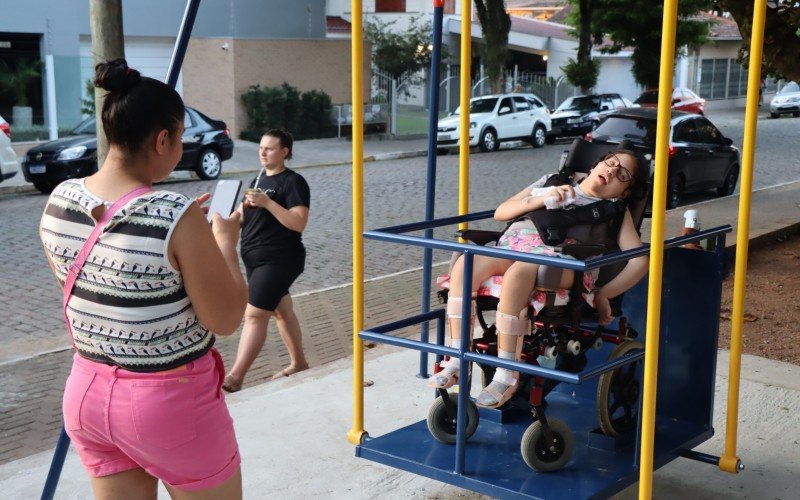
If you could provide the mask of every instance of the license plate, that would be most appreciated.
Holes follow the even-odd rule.
[[[450,140],[450,138],[451,138],[449,134],[440,134],[438,135],[438,139],[439,141],[446,140]]]
[[[44,165],[29,165],[29,173],[32,174],[42,174],[46,172],[46,166]]]

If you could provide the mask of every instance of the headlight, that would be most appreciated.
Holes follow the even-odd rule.
[[[470,128],[475,128],[477,127],[477,123],[475,122],[470,122]]]
[[[79,158],[85,153],[87,148],[83,146],[74,147],[68,148],[62,151],[57,158],[57,160],[70,160]]]

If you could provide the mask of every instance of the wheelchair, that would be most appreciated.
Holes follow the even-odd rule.
[[[558,268],[555,279],[543,280],[547,272],[540,268],[540,277],[529,300],[528,315],[531,321],[531,332],[523,338],[521,361],[527,363],[570,373],[579,373],[587,366],[587,351],[601,348],[605,342],[614,344],[608,359],[620,358],[643,349],[642,343],[636,340],[639,335],[621,314],[622,295],[611,300],[612,314],[619,319],[616,331],[598,325],[591,294],[584,293],[582,273],[576,272],[572,289],[558,290],[561,272]],[[521,456],[529,467],[540,472],[551,472],[563,468],[571,458],[574,442],[573,432],[563,421],[547,417],[547,395],[558,385],[558,381],[521,373],[516,395],[496,411],[517,414],[530,412],[534,420],[523,434],[520,445]],[[636,361],[602,374],[597,385],[596,404],[600,431],[611,438],[620,438],[636,431],[638,419],[642,361]],[[479,288],[476,300],[476,317],[481,333],[473,333],[472,350],[480,354],[497,356],[497,327],[486,317],[498,309],[500,276],[487,279]],[[427,425],[432,436],[441,443],[452,444],[456,438],[457,395],[440,388],[436,400],[428,411]],[[576,138],[562,163],[559,174],[571,177],[585,173],[604,155],[615,149],[616,145],[590,143]],[[618,249],[596,244],[572,244],[562,247],[562,253],[583,261]],[[463,239],[479,245],[487,245],[500,239],[501,231],[466,230],[456,233]],[[628,209],[639,232],[648,200],[646,195],[628,203]],[[474,401],[468,400],[466,411],[466,437],[471,437],[478,427],[479,413]],[[619,273],[625,264],[602,267],[596,284],[599,288]],[[436,282],[442,289],[437,294],[441,303],[446,303],[449,295],[448,277],[439,277]],[[490,382],[496,368],[488,365],[479,365],[483,387]],[[437,361],[434,372],[441,370]]]

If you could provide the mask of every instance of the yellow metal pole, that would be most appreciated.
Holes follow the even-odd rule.
[[[739,210],[734,278],[733,306],[731,319],[732,323],[729,370],[729,385],[727,405],[727,417],[724,452],[719,461],[719,468],[724,471],[737,474],[741,467],[741,462],[736,455],[738,424],[738,409],[741,363],[744,305],[748,254],[751,200],[753,177],[757,117],[766,11],[766,0],[755,0],[750,49],[748,84],[745,118],[744,137],[742,152],[742,176],[740,190]]]
[[[471,19],[472,10],[471,5],[471,0],[462,0],[461,15],[461,54],[460,59],[461,63],[460,86],[460,123],[459,146],[459,188],[458,215],[468,214],[469,208],[469,156],[470,152],[469,137],[471,82]],[[458,228],[462,230],[467,228],[467,222],[461,222]]]
[[[363,330],[363,306],[364,302],[363,291],[364,276],[363,209],[363,120],[364,113],[363,98],[363,20],[361,0],[351,0],[351,27],[352,132],[353,169],[352,174],[352,203],[353,209],[352,224],[353,246],[353,418],[353,427],[348,431],[347,438],[352,444],[359,444],[366,433],[364,429],[363,388],[364,369],[363,356],[363,342],[357,334]]]
[[[651,247],[650,254],[644,373],[644,389],[642,403],[642,421],[639,488],[639,499],[649,499],[652,495],[653,456],[660,327],[664,241],[664,226],[666,203],[666,186],[668,170],[668,153],[671,112],[671,101],[674,71],[675,36],[677,16],[677,0],[665,0],[663,13],[656,141],[651,233],[650,240]]]

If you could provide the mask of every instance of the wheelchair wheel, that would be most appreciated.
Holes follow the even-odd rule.
[[[445,444],[454,444],[456,440],[456,428],[457,420],[454,413],[452,417],[448,414],[448,410],[442,397],[438,397],[429,410],[427,420],[427,425],[431,434],[436,440]],[[477,428],[479,421],[478,408],[472,400],[468,400],[466,410],[466,414],[467,420],[465,430],[466,439],[468,439],[473,435]],[[450,393],[446,396],[449,398],[453,413],[458,403],[458,393]]]
[[[566,424],[559,420],[553,419],[548,419],[548,426],[552,435],[551,443],[546,441],[541,422],[537,420],[526,429],[521,441],[521,454],[526,464],[533,469],[542,472],[550,472],[558,470],[564,467],[571,457],[574,445],[574,438],[572,432]]]
[[[639,377],[640,360],[605,373],[600,378],[597,391],[597,409],[601,430],[610,437],[616,437],[635,430],[638,422],[639,398],[641,387],[641,381]],[[609,359],[621,358],[634,350],[643,349],[643,343],[636,341],[628,341],[617,346],[609,355]]]

